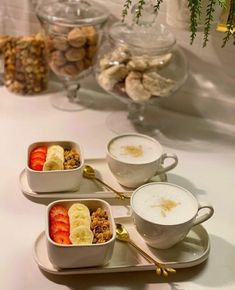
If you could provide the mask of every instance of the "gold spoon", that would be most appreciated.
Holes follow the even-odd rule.
[[[127,196],[124,193],[120,192],[117,191],[113,188],[97,177],[96,178],[95,171],[90,165],[84,165],[83,172],[83,177],[90,179],[93,179],[99,182],[104,185],[104,186],[118,195],[121,200],[122,198],[122,200],[126,198],[127,199],[131,198]]]
[[[165,265],[158,262],[145,252],[130,239],[129,234],[125,227],[122,224],[116,223],[116,238],[121,241],[126,242],[127,242],[133,246],[133,247],[139,251],[139,252],[148,262],[153,263],[156,265],[156,273],[159,275],[163,274],[163,276],[167,277],[168,275],[168,273],[175,273],[176,271],[176,270],[170,267],[166,267]]]

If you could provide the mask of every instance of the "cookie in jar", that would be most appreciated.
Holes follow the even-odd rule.
[[[98,31],[96,27],[91,25],[87,26],[76,27],[65,29],[60,30],[55,24],[48,34],[46,40],[47,50],[49,62],[49,65],[56,75],[65,77],[74,78],[83,73],[92,67],[96,53],[98,49],[99,37]]]
[[[152,23],[148,25],[137,25],[134,23],[130,25],[117,22],[110,27],[109,32],[109,38],[102,45],[98,54],[95,68],[96,80],[101,87],[124,102],[128,102],[141,103],[154,100],[172,95],[185,81],[187,77],[187,62],[183,52],[177,44],[173,34],[168,31],[162,26],[159,27],[158,23]]]

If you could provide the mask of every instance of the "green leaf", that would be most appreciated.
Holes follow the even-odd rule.
[[[205,26],[204,30],[203,47],[205,47],[206,46],[209,39],[209,35],[211,30],[211,24],[214,19],[213,13],[215,12],[215,8],[217,1],[218,0],[208,0],[209,2],[207,6],[206,13]]]
[[[154,6],[154,12],[158,12],[160,10],[160,6],[163,1],[164,0],[156,0],[156,4]]]
[[[125,18],[128,14],[129,9],[132,3],[132,0],[125,0],[125,1],[122,12],[122,22],[126,21],[125,20]]]
[[[218,2],[221,7],[226,9],[227,3],[227,1],[225,0],[218,0]]]
[[[193,44],[193,42],[196,36],[198,24],[200,18],[201,12],[201,0],[188,0],[188,7],[190,11],[190,25],[191,37],[190,35],[191,40],[191,44]]]
[[[135,15],[136,17],[136,23],[138,23],[142,13],[143,8],[144,10],[145,0],[138,0],[138,3]]]
[[[231,37],[233,37],[233,45],[235,45],[235,30],[234,32],[235,26],[235,0],[231,0],[230,6],[230,10],[229,17],[227,24],[227,31],[224,38],[223,39],[222,47],[226,47],[225,46]]]

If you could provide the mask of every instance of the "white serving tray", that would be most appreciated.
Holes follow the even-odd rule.
[[[210,251],[210,243],[208,234],[202,225],[195,226],[183,241],[171,248],[166,250],[159,250],[148,247],[142,238],[137,232],[130,216],[124,217],[115,218],[115,222],[123,224],[128,229],[130,236],[137,245],[158,261],[176,269],[179,268],[185,268],[194,266],[201,263],[207,259]],[[121,242],[116,240],[113,255],[111,260],[106,266],[101,267],[66,269],[57,269],[49,260],[47,252],[45,232],[42,232],[35,241],[33,251],[34,258],[40,269],[49,273],[59,275],[103,273],[139,271],[155,270],[156,266],[150,263],[146,260],[130,245],[124,242]]]
[[[118,203],[118,199],[116,199],[116,194],[108,190],[99,183],[93,180],[83,178],[79,190],[71,192],[67,192],[39,193],[32,191],[28,184],[27,175],[24,169],[20,174],[19,178],[20,188],[24,195],[29,199],[34,202],[47,204],[55,200],[63,199],[76,198],[92,198],[111,199]],[[86,159],[85,164],[91,165],[96,171],[96,175],[105,182],[114,188],[118,191],[122,191],[131,193],[129,189],[125,188],[118,183],[114,177],[109,169],[105,159]],[[152,181],[166,181],[167,179],[166,174],[162,174],[153,178]]]

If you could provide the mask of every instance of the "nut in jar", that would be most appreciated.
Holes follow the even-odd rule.
[[[0,55],[3,53],[5,45],[9,38],[9,36],[5,35],[0,35]]]
[[[35,35],[26,36],[18,37],[8,37],[4,44],[3,52],[4,60],[4,84],[11,92],[27,95],[33,94],[41,92],[47,88],[48,78],[48,68],[46,58],[45,49],[45,45],[43,40],[40,34]]]

